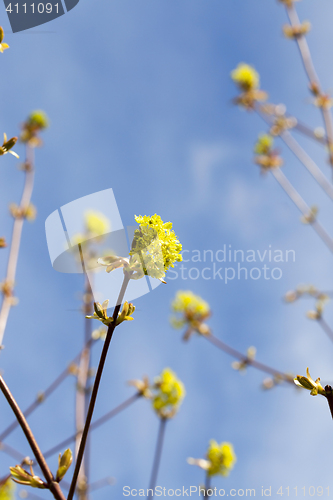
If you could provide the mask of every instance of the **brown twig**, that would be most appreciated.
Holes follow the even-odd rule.
[[[22,414],[27,418],[31,414],[38,408],[41,403],[45,401],[47,397],[49,397],[70,374],[70,370],[67,366],[56,378],[47,388],[47,389],[40,394]],[[0,443],[7,437],[16,429],[19,424],[17,420],[14,420],[0,435]],[[79,354],[71,361],[70,366],[78,362],[81,357],[82,349]],[[90,346],[94,343],[94,339],[90,338],[84,346],[83,350]]]
[[[90,425],[93,414],[98,392],[101,379],[110,343],[116,326],[116,322],[125,293],[130,278],[126,273],[123,282],[114,311],[112,318],[113,319],[108,328],[107,334],[103,348],[97,371],[92,391],[86,420],[78,453],[70,489],[67,500],[72,500],[74,495],[78,476],[82,461],[86,443]]]
[[[62,492],[59,484],[55,480],[42,453],[30,428],[23,414],[5,382],[1,375],[0,377],[0,388],[14,413],[25,435],[38,464],[40,467],[43,473],[48,486],[53,495],[56,500],[65,500],[65,497]]]

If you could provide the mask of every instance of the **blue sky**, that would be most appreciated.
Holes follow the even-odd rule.
[[[204,456],[209,439],[232,441],[239,461],[228,479],[218,478],[213,482],[220,488],[257,488],[257,496],[262,487],[330,486],[333,436],[332,424],[325,400],[283,386],[266,393],[259,388],[264,376],[250,369],[244,377],[230,368],[231,359],[198,337],[182,344],[181,334],[169,326],[170,302],[178,289],[190,289],[210,302],[213,314],[209,324],[217,336],[244,352],[250,344],[257,347],[257,358],[279,369],[304,374],[308,365],[312,375],[332,382],[331,345],[317,324],[304,317],[312,301],[288,305],[282,302],[283,293],[301,283],[312,283],[324,290],[331,289],[332,256],[309,227],[301,224],[298,212],[271,176],[262,177],[252,161],[253,143],[265,127],[258,117],[236,109],[231,102],[236,93],[229,73],[241,60],[254,65],[261,75],[262,87],[268,91],[273,102],[285,102],[289,112],[315,127],[322,125],[319,112],[311,106],[306,80],[296,47],[281,35],[281,25],[287,21],[282,6],[273,0],[249,2],[183,0],[94,2],[81,0],[76,8],[56,21],[28,31],[12,35],[3,5],[0,15],[10,49],[1,56],[2,80],[1,130],[11,136],[17,134],[18,126],[33,109],[43,108],[50,117],[51,127],[44,133],[44,147],[36,153],[36,181],[33,199],[39,213],[36,222],[25,224],[17,278],[18,307],[11,312],[1,357],[1,371],[24,409],[39,391],[44,389],[79,351],[83,336],[83,319],[78,310],[82,276],[59,274],[52,269],[47,249],[44,226],[47,216],[59,207],[78,198],[111,187],[115,195],[124,225],[133,225],[135,214],[160,214],[163,220],[171,221],[184,249],[217,251],[227,244],[235,249],[263,251],[268,248],[295,251],[296,261],[280,265],[283,273],[281,280],[235,280],[227,284],[220,280],[173,279],[136,301],[135,321],[120,327],[112,343],[96,409],[96,418],[133,394],[125,381],[147,375],[152,378],[169,365],[185,383],[187,395],[177,417],[168,426],[158,484],[171,488],[203,483],[203,472],[186,464],[186,458]],[[91,481],[114,475],[117,484],[94,493],[96,499],[122,498],[122,486],[147,489],[159,421],[146,401],[141,401],[94,434],[91,456]],[[75,379],[70,378],[29,420],[43,451],[73,432]],[[323,88],[333,89],[333,78],[330,60],[332,4],[327,0],[316,3],[305,0],[296,4],[301,18],[311,20],[313,29],[308,38]],[[330,203],[297,161],[280,145],[285,161],[284,172],[310,204],[320,205],[320,220],[333,235]],[[9,237],[12,224],[5,207],[20,197],[23,178],[9,154],[1,159],[0,178],[0,234]],[[327,175],[331,176],[325,152],[315,144],[299,138]],[[30,454],[19,429],[8,438],[8,443]],[[13,419],[3,400],[0,419],[1,429]],[[0,460],[3,473],[12,462],[2,453]],[[0,270],[4,276],[7,251],[2,251]],[[332,323],[332,308],[327,306],[326,319]],[[94,365],[102,346],[94,346]],[[189,267],[204,268],[204,263],[192,263]],[[56,468],[56,456],[49,463]],[[22,145],[16,151],[23,156]]]

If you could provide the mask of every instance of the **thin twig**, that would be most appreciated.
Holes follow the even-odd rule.
[[[291,133],[286,130],[279,135],[281,139],[309,172],[324,191],[333,201],[333,185],[326,177],[318,166],[300,145],[291,134]],[[271,125],[272,121],[264,114],[262,108],[256,108],[257,113],[267,124]]]
[[[289,383],[294,384],[293,380],[293,376],[287,374],[279,371],[254,359],[250,358],[233,348],[216,337],[211,333],[204,336],[208,341],[221,350],[234,358],[238,359],[239,361],[244,362],[248,365],[261,371],[269,374],[278,379]]]
[[[9,253],[9,256],[5,281],[12,290],[15,283],[16,272],[19,252],[24,219],[24,217],[15,217]],[[26,145],[26,163],[28,166],[25,172],[25,182],[22,196],[20,204],[20,209],[25,209],[30,205],[34,182],[34,162],[33,149]],[[5,330],[10,310],[13,304],[13,298],[9,292],[8,294],[4,294],[0,312],[0,347],[2,344]]]
[[[288,131],[284,131],[280,137],[294,154],[307,169],[327,195],[333,200],[333,187],[332,183],[328,180],[321,170],[313,160],[299,144]]]
[[[58,376],[48,387],[48,388],[39,395],[23,413],[26,418],[36,410],[42,402],[44,402],[59,386],[66,378],[70,373],[69,367],[66,367]],[[0,435],[0,442],[1,442],[16,429],[19,424],[15,419]],[[84,347],[76,357],[71,361],[70,366],[78,362],[81,356],[83,350],[94,343],[94,339],[90,338],[87,342]]]
[[[88,485],[88,489],[91,493],[91,491],[95,491],[104,487],[107,486],[113,485],[115,481],[113,477],[107,477],[103,479],[102,479]]]
[[[0,445],[0,451],[4,452],[5,453],[9,456],[13,457],[13,458],[18,461],[22,461],[26,458],[25,457],[22,453],[5,443],[1,442]]]
[[[154,497],[154,492],[156,484],[159,468],[162,453],[164,438],[167,419],[165,418],[161,418],[159,428],[154,459],[153,465],[148,492],[147,499]],[[152,494],[149,493],[152,491]]]
[[[321,316],[317,321],[327,335],[332,342],[333,340],[333,330]]]
[[[311,210],[300,195],[282,172],[280,168],[273,168],[269,170],[289,197],[297,207],[304,217],[309,217]],[[333,241],[321,224],[315,219],[309,223],[331,252],[333,253]]]
[[[124,410],[140,398],[141,394],[140,393],[136,393],[115,408],[104,415],[98,419],[90,425],[90,432],[91,432],[120,413],[120,412]],[[82,434],[82,430],[76,433],[65,439],[60,443],[48,450],[44,453],[44,457],[47,458],[60,451],[66,446],[75,440],[78,434]]]
[[[205,495],[204,500],[208,500],[209,496],[208,492],[211,486],[211,476],[207,473],[206,472],[205,485]]]
[[[296,40],[300,53],[304,68],[310,83],[316,85],[320,94],[321,92],[321,87],[319,79],[314,67],[309,47],[305,36],[297,36]],[[332,116],[329,108],[325,106],[321,106],[321,110],[326,131],[326,141],[329,151],[329,159],[331,167],[333,167],[333,127]],[[291,5],[286,5],[286,10],[291,26],[296,27],[300,25],[300,21],[293,2]]]
[[[97,371],[92,391],[89,407],[80,445],[70,489],[67,500],[72,500],[74,495],[78,476],[82,461],[85,447],[97,397],[99,387],[105,363],[108,351],[116,325],[116,322],[125,293],[130,278],[126,273],[123,282],[114,311],[112,318],[113,319],[108,328],[107,334],[103,348]]]
[[[14,413],[25,435],[33,453],[34,453],[36,460],[42,471],[46,480],[48,487],[56,500],[65,500],[65,497],[62,492],[59,484],[55,480],[42,453],[30,428],[24,416],[3,378],[0,375],[0,388]]]

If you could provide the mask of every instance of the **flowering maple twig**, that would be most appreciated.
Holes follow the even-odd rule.
[[[15,281],[18,258],[20,246],[24,217],[15,217],[10,248],[5,282],[12,292]],[[29,206],[32,194],[34,182],[34,154],[33,149],[27,143],[26,148],[26,160],[25,164],[28,166],[25,170],[25,182],[22,196],[19,209],[25,209]],[[3,297],[0,313],[0,347],[2,344],[5,330],[10,310],[13,303],[13,298],[11,293],[5,293]]]

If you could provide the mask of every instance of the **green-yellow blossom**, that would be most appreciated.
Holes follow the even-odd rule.
[[[256,143],[254,147],[254,152],[259,155],[269,154],[272,149],[274,142],[273,138],[271,135],[265,134],[260,134]]]
[[[68,448],[63,454],[63,455],[59,454],[58,461],[58,468],[56,476],[56,481],[59,482],[61,481],[67,472],[72,463],[73,459],[72,451]]]
[[[152,400],[152,405],[154,409],[161,418],[172,418],[176,413],[185,396],[185,388],[182,382],[177,378],[175,373],[169,368],[165,368],[159,376],[155,378],[154,383],[151,389],[153,393]]]
[[[4,145],[0,146],[0,156],[9,153],[16,157],[16,158],[20,158],[19,157],[15,152],[11,150],[13,148],[17,141],[17,137],[12,137],[12,138],[8,140],[7,137],[7,136],[4,132],[4,139],[3,144]]]
[[[83,222],[84,228],[84,234],[76,233],[72,238],[73,243],[77,245],[81,244],[92,238],[98,239],[102,237],[111,231],[111,225],[109,219],[102,213],[98,211],[94,210],[87,210],[84,214],[84,218]]]
[[[232,470],[237,459],[232,444],[228,442],[223,442],[219,445],[215,440],[211,440],[206,454],[206,459],[196,459],[190,458],[187,460],[189,464],[196,465],[205,470],[208,476],[220,475],[224,476],[228,476],[231,470]]]
[[[165,274],[170,267],[174,267],[174,263],[182,260],[181,252],[182,247],[173,230],[171,222],[163,223],[161,217],[156,214],[152,216],[134,216],[140,227],[134,231],[134,235],[129,258],[115,255],[108,256],[98,259],[98,264],[106,267],[106,272],[110,272],[118,268],[123,268],[124,273],[128,273],[129,277],[136,280],[141,278],[146,275],[158,279],[164,283]]]
[[[156,214],[151,216],[135,216],[135,220],[139,224],[140,228],[135,230],[130,255],[135,257],[139,255],[143,268],[144,274],[160,279],[164,277],[166,272],[170,267],[174,267],[174,263],[182,261],[181,251],[182,247],[176,235],[172,229],[172,222],[164,223],[159,215]]]
[[[187,325],[187,328],[183,338],[186,340],[195,332],[204,335],[210,334],[209,327],[203,322],[211,315],[209,304],[199,296],[190,291],[178,291],[171,305],[172,310],[175,314],[170,318],[171,323],[174,328],[181,329]]]
[[[109,326],[113,321],[113,317],[108,317],[107,312],[108,305],[110,300],[106,299],[101,305],[99,302],[94,303],[94,314],[91,316],[86,316],[86,318],[91,319],[96,319],[102,322],[104,325]],[[135,310],[135,306],[131,303],[125,302],[120,313],[118,315],[116,322],[116,326],[117,326],[124,321],[131,321],[135,318],[131,317]]]
[[[19,484],[24,485],[30,486],[34,488],[44,489],[48,486],[44,482],[40,477],[35,475],[31,465],[30,466],[30,473],[25,470],[21,465],[17,465],[14,467],[9,467],[11,474],[12,480]]]
[[[298,386],[306,389],[311,391],[310,394],[313,395],[322,394],[320,395],[326,396],[326,393],[324,389],[320,383],[320,378],[317,378],[315,381],[311,378],[308,367],[306,371],[307,375],[307,377],[303,376],[297,375],[295,379],[294,378],[294,383]]]
[[[38,135],[39,132],[45,129],[49,126],[49,121],[47,116],[45,112],[41,110],[36,110],[31,112],[27,119],[22,126],[22,131],[20,137],[21,142],[26,143],[31,147],[38,147],[42,145],[42,141]]]
[[[240,63],[231,73],[231,78],[241,90],[246,92],[251,90],[255,90],[259,88],[260,80],[259,74],[257,72],[253,67],[249,65],[244,63]]]
[[[283,162],[277,151],[273,149],[274,141],[273,137],[267,134],[260,134],[256,143],[254,147],[254,151],[256,154],[254,161],[257,164],[261,167],[262,171],[266,171],[273,168],[278,168],[282,166]]]
[[[3,43],[4,33],[4,31],[2,27],[0,25],[0,53],[1,53],[5,52],[3,51],[9,48],[9,45],[7,43]]]
[[[93,235],[99,236],[103,235],[111,230],[109,219],[102,213],[90,210],[85,213],[85,223],[87,231]]]

